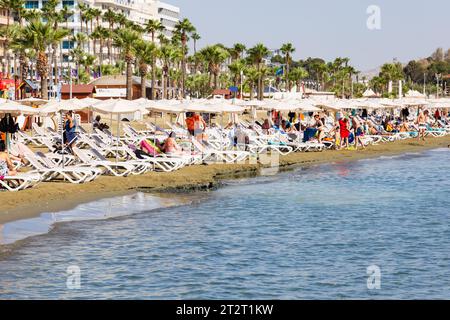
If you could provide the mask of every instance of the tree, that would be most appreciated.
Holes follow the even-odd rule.
[[[109,7],[103,14],[103,20],[107,22],[108,24],[108,58],[112,64],[112,36],[113,32],[114,24],[116,20],[116,13],[112,10]]]
[[[160,21],[156,20],[149,20],[146,25],[145,28],[147,32],[151,34],[152,43],[155,44],[155,37],[156,33],[160,32],[161,34],[165,29],[165,28]],[[155,91],[156,83],[156,58],[155,56],[153,60],[151,63],[152,72],[151,79],[151,87],[152,85],[151,94],[151,98],[153,101],[156,97],[156,89]]]
[[[201,36],[196,32],[195,31],[192,35],[192,39],[194,43],[194,54],[197,53],[197,43],[201,38]]]
[[[229,49],[230,54],[233,61],[238,59],[242,59],[243,57],[243,53],[245,52],[246,48],[245,44],[237,43],[235,44],[234,44],[232,48]]]
[[[256,87],[260,79],[260,73],[255,67],[251,66],[247,67],[244,71],[246,85],[248,85],[250,92],[250,100],[253,100],[254,98],[255,87]]]
[[[228,67],[232,77],[233,81],[233,85],[236,87],[238,87],[239,80],[241,76],[241,73],[244,72],[244,71],[246,67],[244,60],[240,59],[233,61]]]
[[[36,19],[29,22],[27,26],[24,28],[20,37],[17,41],[17,43],[30,48],[34,48],[37,52],[37,71],[41,79],[41,97],[44,99],[48,99],[48,55],[46,52],[47,48],[56,42],[60,41],[68,35],[70,31],[61,28],[55,29],[51,23],[43,23],[40,19]]]
[[[126,97],[129,101],[133,99],[132,82],[133,71],[132,69],[136,51],[135,50],[135,44],[140,38],[140,34],[133,30],[126,28],[122,29],[118,29],[115,33],[114,36],[114,46],[115,46],[121,49],[124,60],[126,64],[126,82],[127,92]]]
[[[292,44],[293,43],[286,43],[281,47],[281,51],[284,55],[285,56],[286,74],[287,90],[290,91],[291,89],[291,81],[289,76],[291,60],[292,60],[292,55],[295,51],[296,50]]]
[[[301,82],[303,80],[307,77],[308,77],[308,73],[304,68],[300,67],[293,69],[289,74],[289,80],[294,82],[296,84],[297,88],[297,92],[300,92]]]
[[[16,13],[20,13],[24,6],[25,2],[24,0],[0,0],[0,7],[6,11],[7,19],[6,29],[3,33],[6,35],[3,41],[3,51],[5,55],[7,71],[8,76],[11,69],[10,63],[9,48],[10,39],[12,39],[10,33],[15,31],[10,31],[11,21],[11,16]],[[19,17],[20,20],[20,14]]]
[[[139,72],[141,79],[141,97],[144,98],[146,97],[146,80],[148,72],[148,65],[152,63],[155,59],[157,49],[155,43],[150,43],[143,40],[139,40],[135,46],[136,56]]]
[[[226,61],[229,56],[228,51],[219,45],[214,45],[203,48],[200,52],[204,60],[208,67],[208,71],[210,75],[210,84],[211,82],[211,78],[213,78],[213,85],[214,89],[218,89],[218,78],[220,74],[221,65]]]
[[[248,51],[249,59],[256,67],[259,74],[258,85],[257,83],[258,91],[258,98],[259,100],[263,100],[264,95],[263,80],[263,74],[261,73],[263,65],[264,59],[268,56],[269,52],[269,51],[261,42],[250,49]]]
[[[162,74],[163,94],[163,99],[166,99],[168,97],[167,90],[169,86],[169,74],[172,63],[174,63],[180,58],[181,52],[178,48],[170,44],[164,44],[160,49],[160,56],[162,60],[163,66]]]
[[[189,20],[185,18],[177,23],[175,27],[175,33],[179,35],[181,37],[182,51],[182,63],[181,70],[182,68],[181,84],[182,96],[185,97],[185,84],[186,68],[186,64],[187,46],[186,46],[188,39],[188,35],[196,31],[195,27],[192,24]]]
[[[434,61],[438,61],[439,62],[443,61],[445,56],[443,48],[438,48],[431,56],[431,57]]]

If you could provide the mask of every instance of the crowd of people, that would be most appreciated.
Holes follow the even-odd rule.
[[[399,133],[411,133],[411,137],[416,137],[420,140],[425,140],[427,130],[443,130],[450,125],[448,118],[450,114],[446,109],[436,109],[432,117],[430,111],[419,109],[416,116],[412,116],[409,108],[403,108],[396,116],[391,112],[387,112],[380,114],[374,112],[370,114],[364,109],[359,112],[355,110],[348,112],[339,111],[339,112],[324,111],[319,113],[300,114],[291,112],[285,118],[280,112],[272,111],[268,112],[268,116],[261,125],[262,130],[266,135],[272,133],[276,130],[280,130],[285,133],[294,133],[301,136],[304,142],[312,140],[316,140],[320,143],[327,141],[334,141],[336,149],[346,148],[350,149],[350,144],[354,144],[356,150],[360,147],[365,150],[365,145],[363,142],[363,136],[392,135]]]

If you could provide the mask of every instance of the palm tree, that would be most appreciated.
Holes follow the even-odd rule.
[[[170,44],[164,44],[160,49],[160,56],[163,64],[162,73],[163,96],[163,99],[166,99],[168,95],[167,94],[167,89],[169,86],[169,73],[172,63],[176,61],[179,57],[181,53],[179,49]]]
[[[112,36],[115,20],[116,22],[116,13],[109,8],[108,9],[108,10],[103,13],[103,15],[102,19],[108,23],[108,29],[109,33],[108,38],[108,58],[112,63]]]
[[[68,35],[70,31],[61,28],[55,29],[51,23],[43,23],[40,19],[36,19],[29,22],[27,26],[23,30],[21,35],[17,42],[22,45],[30,48],[34,48],[37,52],[37,71],[41,78],[41,97],[44,99],[48,99],[48,55],[46,51],[54,42],[58,43]]]
[[[196,32],[194,32],[191,37],[192,37],[193,42],[194,46],[194,54],[198,53],[197,52],[197,43],[201,38],[201,36]]]
[[[148,72],[148,65],[152,63],[155,59],[157,49],[155,44],[140,40],[135,45],[136,57],[140,75],[141,79],[141,97],[144,98],[146,97],[146,80]]]
[[[132,81],[133,71],[132,69],[135,56],[135,43],[140,39],[141,35],[137,32],[130,29],[126,28],[124,29],[118,29],[114,35],[114,45],[122,50],[122,54],[126,63],[126,81],[127,93],[126,98],[131,101],[133,97],[132,86]]]
[[[10,32],[11,20],[10,21],[11,16],[15,13],[20,13],[23,9],[25,3],[24,0],[0,0],[0,8],[6,10],[7,20],[6,29],[5,33],[7,36]],[[5,55],[7,71],[8,76],[10,72],[10,64],[9,49],[10,37],[6,36],[3,42],[3,51]],[[21,22],[20,15],[19,15],[19,19]]]
[[[185,96],[185,84],[186,68],[186,64],[187,46],[186,46],[188,39],[188,34],[190,34],[196,31],[195,27],[192,24],[189,20],[185,18],[184,20],[179,21],[175,27],[176,33],[177,34],[181,37],[182,51],[182,64],[181,68],[182,73],[181,78],[181,87],[183,99]]]
[[[265,57],[267,57],[269,53],[269,51],[267,47],[265,47],[261,42],[250,49],[248,51],[249,59],[256,67],[259,74],[258,85],[258,98],[259,100],[263,100],[264,95],[263,80],[262,67]]]
[[[220,74],[220,69],[222,64],[227,60],[229,56],[229,52],[220,45],[210,46],[206,47],[200,51],[206,64],[208,67],[208,71],[210,75],[210,84],[211,82],[211,78],[213,78],[213,85],[214,89],[218,89],[218,78]]]
[[[289,80],[294,82],[296,84],[297,88],[297,92],[300,92],[301,82],[301,81],[307,77],[308,77],[308,73],[304,68],[300,67],[296,68],[294,68],[289,74]]]
[[[254,99],[254,95],[255,87],[258,83],[260,78],[260,73],[255,67],[251,66],[252,67],[247,67],[244,71],[244,73],[246,77],[246,84],[249,86],[250,90],[250,100],[252,100]]]
[[[69,19],[74,13],[68,6],[65,6],[60,10],[60,14],[62,18],[63,22],[65,22],[65,26],[67,30],[68,29],[68,25]]]
[[[60,1],[58,0],[48,0],[44,5],[42,9],[42,16],[47,19],[49,23],[53,24],[53,28],[58,30],[59,22],[64,22],[63,17],[57,9],[56,9]],[[59,42],[54,42],[51,44],[50,57],[51,64],[50,81],[53,87],[56,83],[56,75],[58,74],[57,69],[57,51]]]
[[[165,29],[165,28],[159,20],[150,20],[146,23],[145,28],[146,32],[150,33],[153,45],[154,43],[155,45],[155,36],[158,32],[162,34],[162,33]],[[156,97],[156,90],[154,89],[156,86],[156,59],[154,56],[154,60],[151,63],[152,72],[151,79],[151,98],[153,101]]]
[[[285,56],[286,71],[286,75],[287,89],[289,92],[291,89],[291,82],[289,76],[291,60],[291,57],[292,55],[295,51],[296,50],[292,44],[293,43],[287,43],[283,45],[282,44],[281,51]]]
[[[228,67],[232,77],[234,86],[237,87],[238,87],[240,76],[241,78],[241,74],[246,68],[246,66],[244,60],[240,59],[233,61]],[[241,97],[243,93],[241,91]]]
[[[245,44],[237,43],[233,45],[233,47],[229,49],[231,57],[233,61],[238,59],[242,59],[243,57],[243,53],[245,52],[246,48]]]
[[[88,5],[81,2],[79,2],[78,5],[79,12],[80,18],[80,32],[83,33],[83,24],[86,18],[85,19],[85,14],[86,14],[89,8]],[[87,29],[86,32],[87,34]]]

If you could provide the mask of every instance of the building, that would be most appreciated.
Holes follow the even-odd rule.
[[[180,21],[180,8],[166,3],[161,1],[157,1],[157,5],[158,17],[165,29],[164,33],[166,37],[171,38],[175,29],[176,24]]]
[[[81,20],[79,5],[83,4],[91,8],[99,9],[104,12],[110,9],[114,12],[123,14],[127,19],[143,27],[150,20],[159,20],[167,28],[164,32],[167,38],[171,38],[176,25],[179,20],[180,14],[179,8],[158,0],[61,0],[56,10],[60,10],[67,6],[74,14],[59,25],[70,30],[70,35],[62,41],[55,54],[58,67],[50,71],[49,91],[51,96],[56,96],[57,89],[55,83],[60,82],[66,82],[70,71],[74,72],[77,66],[71,51],[79,46],[73,39],[79,32],[89,35],[99,26],[106,28],[110,27],[108,22],[103,20],[101,16],[92,18],[91,21]],[[106,40],[100,48],[100,42],[90,39],[81,47],[84,53],[97,57],[91,72],[94,78],[101,77],[99,66],[104,63],[114,64],[120,57],[120,52],[113,48],[109,52]],[[20,66],[16,57],[12,54],[4,54],[3,49],[3,41],[0,37],[0,60],[2,64],[0,71],[0,78],[12,78],[20,73]],[[38,10],[44,7],[47,0],[25,0],[24,9]],[[0,26],[8,23],[7,11],[0,8]],[[17,17],[10,16],[9,23],[18,23]],[[31,77],[32,81],[39,80],[35,72]],[[150,34],[144,34],[143,39],[150,40]],[[29,60],[28,65],[32,66],[33,62]],[[119,27],[114,24],[114,28]]]
[[[4,38],[0,38],[0,58],[2,62],[2,68],[0,71],[2,75],[0,78],[1,79],[3,78],[6,73],[7,75],[6,65],[4,59],[5,59],[4,46]],[[0,27],[3,27],[7,25],[8,23],[8,14],[7,10],[1,9],[0,10]]]

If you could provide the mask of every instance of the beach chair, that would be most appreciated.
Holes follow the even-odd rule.
[[[60,167],[54,166],[54,164],[50,159],[46,158],[44,154],[39,152],[35,154],[30,150],[29,152],[25,152],[24,157],[30,164],[33,168],[33,173],[38,172],[41,176],[41,181],[49,181],[62,180],[67,181],[71,183],[78,184],[83,183],[87,181],[91,181],[100,174],[99,172],[91,168],[73,167],[75,166],[65,167]]]
[[[194,138],[192,138],[191,141],[198,154],[201,154],[202,161],[222,161],[226,163],[232,163],[244,161],[249,157],[249,152],[244,151],[224,150],[216,150],[212,148],[201,143]]]
[[[132,174],[139,174],[144,172],[148,170],[150,166],[145,166],[144,164],[140,164],[139,166],[128,163],[117,161],[115,162],[107,160],[101,153],[94,149],[86,150],[82,150],[74,146],[73,150],[75,154],[81,161],[83,166],[98,168],[102,170],[102,174],[109,174],[118,177],[126,177]]]
[[[41,180],[41,176],[36,173],[20,173],[14,176],[8,176],[0,177],[0,190],[3,189],[11,192],[15,192],[36,186]]]

